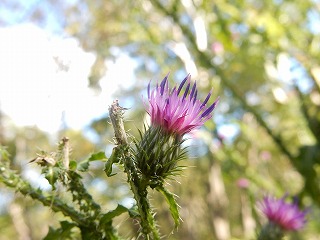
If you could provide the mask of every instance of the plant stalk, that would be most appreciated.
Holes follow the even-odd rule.
[[[129,145],[123,122],[123,117],[124,109],[119,105],[116,99],[109,108],[109,113],[112,125],[114,129],[117,147],[121,151],[120,161],[124,166],[125,171],[128,177],[128,182],[130,183],[131,189],[135,198],[140,216],[141,231],[145,238],[148,239],[159,240],[160,238],[158,230],[156,226],[155,220],[149,202],[147,195],[148,195],[147,187],[148,187],[147,183],[138,172],[134,162],[134,158]]]
[[[87,226],[89,225],[89,223],[84,215],[74,209],[53,196],[45,196],[43,192],[39,189],[35,189],[27,182],[23,180],[20,176],[15,173],[4,164],[0,163],[0,181],[4,183],[8,187],[12,188],[24,195],[29,196],[34,199],[39,201],[45,206],[50,207],[53,211],[58,212],[62,212],[66,216],[70,217],[73,221],[80,225]]]

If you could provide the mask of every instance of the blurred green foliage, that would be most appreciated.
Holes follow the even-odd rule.
[[[171,234],[174,225],[159,193],[154,193],[152,203],[158,213],[156,217],[163,233],[170,239],[253,239],[262,220],[254,204],[265,194],[282,195],[286,193],[299,196],[302,206],[310,207],[309,224],[301,233],[293,233],[288,239],[316,239],[320,232],[319,212],[320,202],[320,75],[319,71],[320,41],[320,4],[318,0],[297,1],[274,0],[266,1],[246,0],[242,1],[158,0],[145,1],[85,0],[66,3],[60,0],[46,2],[58,16],[64,16],[64,32],[79,39],[83,48],[96,54],[96,60],[89,78],[90,86],[99,89],[99,80],[108,70],[104,63],[105,59],[116,59],[120,51],[126,53],[138,62],[135,88],[119,92],[120,102],[128,96],[136,97],[136,104],[125,114],[127,128],[133,136],[138,136],[137,128],[142,128],[144,112],[140,96],[150,79],[160,80],[169,70],[173,80],[181,81],[186,72],[191,72],[203,96],[213,87],[213,94],[222,97],[213,120],[202,129],[194,134],[194,140],[188,140],[190,158],[182,164],[189,166],[177,180],[171,182],[170,191],[179,196],[178,201],[183,222],[177,231]],[[93,165],[84,180],[97,201],[106,209],[114,209],[118,202],[130,202],[131,196],[123,178],[105,178],[102,165]],[[36,147],[44,148],[54,144],[36,129],[20,130],[14,128],[12,137],[3,140],[13,157],[20,158],[18,154],[25,153],[24,158],[33,158]],[[101,137],[95,145],[78,132],[61,132],[69,137],[73,148],[74,159],[83,159],[95,150],[101,150],[112,141],[113,133],[105,118],[92,123],[92,127]],[[39,211],[39,206],[31,206],[31,201],[23,202],[15,195],[16,201],[23,206],[22,214],[29,229],[45,228],[53,224],[57,226],[61,217],[52,213],[38,215],[43,220],[34,222],[27,219]],[[10,209],[0,215],[0,228],[6,232],[2,239],[8,239],[19,234],[9,222]],[[137,226],[126,218],[118,217],[120,235],[128,238],[137,232]],[[30,18],[37,22],[44,21],[46,16],[34,14],[45,10],[41,6],[34,6]],[[231,138],[224,130],[227,125],[238,131]],[[29,233],[34,240],[45,236],[44,231]],[[242,186],[240,180],[246,179],[248,185]],[[50,219],[56,219],[52,224]],[[7,3],[7,7],[14,7]]]

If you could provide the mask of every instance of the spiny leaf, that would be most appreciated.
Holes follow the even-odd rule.
[[[100,160],[100,161],[104,161],[107,160],[107,156],[106,158],[104,151],[103,153],[102,151],[97,153],[92,154],[89,158],[79,163],[78,168],[78,170],[84,172],[88,170],[90,162]]]
[[[45,178],[47,179],[49,183],[52,187],[53,190],[55,190],[55,184],[59,177],[60,173],[60,169],[56,167],[49,167],[45,169],[41,172],[45,174]]]
[[[88,160],[89,161],[104,160],[106,159],[105,153],[101,151],[101,152],[96,153],[92,154]]]
[[[69,169],[72,171],[75,171],[77,168],[77,162],[75,161],[70,161],[69,165]]]
[[[179,220],[180,220],[179,212],[178,208],[179,206],[176,201],[173,194],[164,188],[163,185],[155,187],[157,188],[155,189],[164,195],[163,196],[167,199],[166,200],[169,205],[170,212],[172,217],[174,220],[175,224],[175,228],[177,228],[179,226],[180,222]]]
[[[114,175],[116,174],[112,174],[112,167],[113,163],[118,163],[120,159],[121,155],[120,157],[120,151],[121,151],[118,147],[114,147],[116,148],[113,148],[112,153],[110,157],[107,161],[105,165],[105,169],[104,170],[108,177],[110,177]]]
[[[76,224],[68,222],[69,221],[61,221],[60,223],[61,227],[57,229],[53,229],[52,227],[49,228],[49,232],[48,233],[43,240],[48,240],[65,239],[73,239],[72,233],[73,235],[72,228],[73,228],[77,225]]]
[[[134,206],[129,209],[128,210],[129,216],[132,218],[136,218],[140,216],[137,206]]]
[[[101,219],[101,223],[106,223],[112,221],[113,218],[122,214],[123,213],[128,211],[129,213],[129,209],[125,207],[122,205],[118,204],[118,206],[114,210],[107,212],[109,213],[104,214],[104,215]]]

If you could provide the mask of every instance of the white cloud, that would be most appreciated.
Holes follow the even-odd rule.
[[[58,130],[62,123],[61,118],[64,113],[66,124],[72,128],[81,129],[93,119],[105,113],[112,100],[112,95],[117,89],[119,84],[126,86],[132,84],[133,79],[134,61],[125,55],[121,55],[115,63],[108,62],[108,75],[101,80],[102,92],[98,95],[88,88],[88,78],[95,56],[82,50],[77,40],[72,38],[66,39],[48,35],[45,31],[31,24],[26,24],[13,27],[0,29],[0,107],[3,112],[11,117],[16,124],[21,126],[30,125],[36,125],[41,129],[52,133]],[[65,71],[60,71],[55,58],[66,67]]]

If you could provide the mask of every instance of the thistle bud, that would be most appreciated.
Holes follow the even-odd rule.
[[[150,83],[148,86],[148,97],[149,105],[147,111],[151,118],[151,126],[142,133],[140,142],[136,142],[136,151],[135,156],[136,166],[146,179],[152,188],[162,183],[165,178],[178,170],[177,166],[177,162],[183,158],[185,154],[185,149],[181,147],[183,141],[183,136],[187,133],[202,126],[207,120],[211,119],[213,111],[218,102],[218,98],[211,106],[206,106],[211,96],[211,91],[203,102],[197,99],[197,91],[196,82],[192,85],[190,81],[190,75],[187,75],[178,88],[169,89],[168,74],[154,90],[150,91]],[[182,90],[186,84],[185,91]]]

